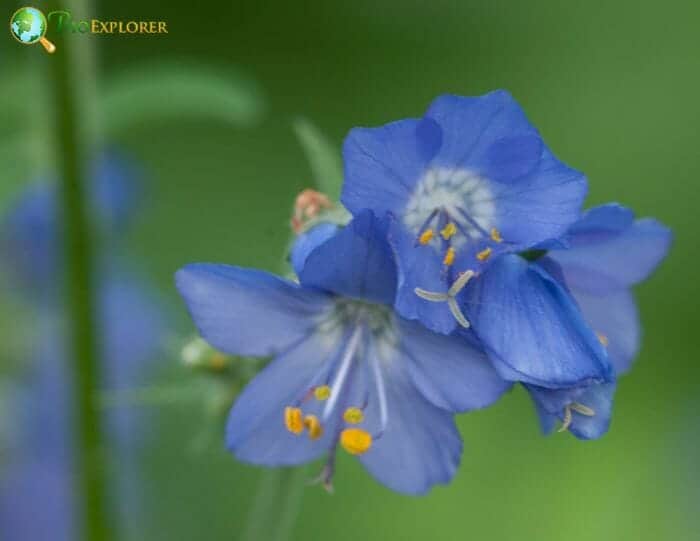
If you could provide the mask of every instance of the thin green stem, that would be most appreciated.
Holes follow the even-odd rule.
[[[307,473],[307,469],[303,467],[295,468],[273,469],[262,472],[258,487],[241,541],[288,541],[301,508],[302,497]]]
[[[73,381],[73,392],[76,481],[75,492],[78,498],[79,528],[82,539],[89,541],[109,541],[112,537],[107,502],[107,486],[103,444],[103,431],[98,393],[101,381],[97,336],[94,264],[92,231],[86,201],[87,184],[86,166],[94,140],[90,128],[94,115],[90,100],[90,91],[94,82],[94,73],[88,50],[92,39],[79,39],[69,34],[63,40],[61,36],[52,36],[58,47],[57,52],[45,61],[49,66],[50,82],[48,90],[52,97],[54,147],[60,186],[61,214],[64,234],[65,298],[67,333]],[[60,6],[52,1],[46,10],[66,9],[76,16],[89,15],[88,2],[79,0],[62,0]]]

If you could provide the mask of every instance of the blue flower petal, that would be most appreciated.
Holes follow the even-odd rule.
[[[73,480],[70,463],[53,460],[41,460],[25,457],[18,463],[12,463],[9,471],[3,471],[3,476],[0,480],[0,539],[16,541],[39,541],[43,540],[62,541],[72,541],[76,539],[76,526],[73,519],[76,511],[73,496]]]
[[[613,203],[590,209],[569,231],[567,236],[570,246],[569,250],[553,250],[548,255],[560,265],[568,285],[573,289],[602,294],[632,286],[646,279],[666,256],[672,240],[672,233],[667,227],[653,219],[643,219],[635,221],[633,213],[629,209]]]
[[[558,417],[562,422],[566,417],[565,408],[574,403],[582,404],[594,412],[592,416],[582,414],[572,409],[571,414],[571,422],[568,429],[573,435],[579,439],[587,440],[599,438],[608,431],[611,419],[614,393],[616,388],[615,383],[595,384],[582,387],[558,390],[546,389],[535,386],[526,386],[536,404],[544,433],[551,432],[555,423],[551,420]]]
[[[218,350],[231,354],[255,356],[274,355],[309,333],[317,323],[317,316],[329,308],[330,300],[323,294],[303,289],[297,285],[261,271],[216,264],[191,264],[179,270],[176,275],[176,284],[202,337]]]
[[[505,241],[513,245],[512,250],[530,248],[548,239],[558,237],[564,233],[570,225],[579,218],[581,207],[587,191],[587,183],[583,174],[563,164],[549,150],[544,149],[537,167],[527,175],[507,184],[493,182],[489,185],[492,192],[490,200],[496,208],[496,227]]]
[[[30,292],[37,293],[36,288],[44,289],[51,283],[58,280],[56,276],[58,272],[56,239],[58,235],[57,227],[55,186],[45,184],[29,186],[3,218],[0,237],[1,263],[10,278],[26,288]]]
[[[330,223],[321,223],[302,233],[296,239],[291,250],[290,257],[293,270],[299,275],[302,271],[307,258],[313,250],[335,235],[339,230],[338,224]]]
[[[577,301],[583,315],[591,328],[598,333],[601,340],[605,342],[608,355],[617,375],[625,374],[631,367],[632,363],[639,352],[641,336],[641,331],[638,312],[634,296],[630,290],[625,289],[603,296],[593,295],[576,290],[572,290],[572,294]]]
[[[435,406],[425,399],[414,385],[400,358],[386,358],[380,353],[377,361],[382,370],[386,391],[388,422],[385,430],[368,451],[360,457],[361,462],[376,479],[393,490],[403,493],[416,495],[423,494],[436,484],[447,484],[456,473],[462,450],[462,441],[451,413]],[[377,419],[380,415],[377,401],[370,401],[364,417]],[[378,355],[376,348],[371,348],[370,357]],[[400,356],[399,352],[394,349],[394,354]]]
[[[319,373],[331,362],[340,344],[321,335],[313,334],[307,338],[302,338],[283,352],[254,378],[244,390],[235,403],[228,419],[226,435],[227,448],[240,460],[255,464],[270,466],[295,465],[315,459],[330,448],[336,435],[337,418],[324,428],[324,435],[314,442],[304,433],[296,435],[288,431],[284,424],[284,411],[287,406],[293,406],[310,391]],[[308,407],[303,403],[302,408]]]
[[[339,233],[318,247],[307,257],[305,265],[299,275],[300,281],[304,286],[317,288],[343,296],[390,305],[394,303],[396,288],[396,267],[393,254],[387,240],[387,219],[380,220],[368,209],[359,214]]]
[[[398,261],[399,274],[395,308],[402,317],[413,320],[418,320],[431,330],[444,334],[449,334],[456,328],[457,324],[446,303],[439,303],[429,302],[417,296],[414,289],[418,287],[432,292],[443,293],[449,290],[441,259],[431,246],[415,246],[415,238],[411,235],[395,220],[391,218],[388,237],[394,251],[401,256]]]
[[[133,162],[115,152],[104,152],[92,165],[90,189],[91,202],[94,210],[97,214],[98,222],[110,229],[115,229],[126,224],[134,211],[141,182],[141,173]]]
[[[33,295],[54,291],[60,285],[61,257],[60,245],[62,225],[59,221],[58,210],[58,196],[56,183],[43,181],[29,186],[21,195],[3,218],[0,230],[0,257],[11,278]],[[92,165],[88,186],[90,206],[89,210],[95,217],[94,223],[109,233],[113,232],[126,221],[134,202],[136,187],[134,168],[126,161],[117,159],[114,155],[105,154],[96,159]]]
[[[477,97],[465,97],[450,95],[440,96],[432,102],[425,116],[436,121],[442,130],[443,135],[441,148],[433,164],[453,168],[467,168],[498,182],[509,182],[530,172],[539,161],[543,144],[536,129],[530,124],[521,108],[508,92],[499,90]]]
[[[463,412],[488,406],[495,402],[511,387],[511,383],[507,382],[501,378],[483,351],[468,342],[466,338],[459,336],[446,336],[434,333],[415,323],[403,320],[399,322],[401,348],[406,357],[400,361],[406,363],[413,383],[428,400],[437,406],[455,412]]]
[[[515,255],[504,255],[492,264],[483,275],[472,281],[465,307],[467,317],[502,377],[507,380],[524,382],[551,388],[570,387],[588,382],[609,380],[612,376],[612,369],[605,352],[594,332],[588,327],[575,303],[564,289],[544,271]]]
[[[428,164],[440,147],[442,136],[440,129],[431,119],[410,119],[391,123],[377,128],[355,128],[351,130],[344,143],[343,148],[345,182],[342,190],[341,201],[351,213],[356,214],[367,207],[381,216],[387,212],[401,208]]]

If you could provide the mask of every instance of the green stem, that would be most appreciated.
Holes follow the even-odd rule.
[[[295,468],[273,469],[262,472],[255,497],[241,541],[285,541],[289,539],[300,510],[304,487],[307,474],[307,469],[303,467]]]
[[[63,241],[65,261],[65,303],[69,358],[72,365],[76,480],[75,492],[79,503],[79,532],[85,541],[106,541],[112,538],[107,506],[106,471],[103,453],[103,432],[97,391],[101,382],[95,314],[96,310],[93,248],[89,214],[86,203],[87,189],[86,166],[95,140],[90,125],[94,120],[94,111],[91,107],[90,94],[94,80],[89,48],[92,40],[67,34],[63,40],[61,36],[50,36],[59,49],[45,61],[49,64],[50,82],[48,89],[53,99],[53,128],[55,156],[60,183],[60,198],[64,236]],[[86,0],[61,0],[60,6],[52,1],[46,10],[67,9],[76,17],[90,14]]]

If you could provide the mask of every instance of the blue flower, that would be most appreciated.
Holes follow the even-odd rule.
[[[397,492],[422,494],[436,484],[449,482],[456,470],[463,445],[451,413],[486,407],[510,387],[497,374],[481,351],[462,339],[436,334],[416,323],[398,317],[392,309],[397,283],[397,270],[386,237],[387,221],[366,210],[333,237],[317,246],[306,258],[297,284],[257,270],[214,264],[191,264],[177,272],[176,283],[202,336],[214,347],[229,354],[273,358],[269,365],[247,386],[232,409],[227,428],[227,446],[240,460],[266,466],[296,465],[329,454],[320,480],[330,485],[338,445],[357,457],[374,477]]]
[[[351,213],[356,214],[366,207],[381,215],[388,211],[394,217],[389,231],[390,241],[397,253],[399,270],[396,304],[398,312],[408,319],[417,319],[433,330],[447,334],[453,331],[458,323],[466,327],[469,323],[459,311],[457,302],[425,302],[452,300],[462,289],[455,286],[461,275],[465,283],[500,254],[521,251],[551,238],[558,238],[578,218],[587,187],[584,176],[555,159],[513,98],[506,91],[497,91],[478,97],[440,96],[433,102],[423,118],[397,121],[378,128],[356,128],[351,131],[344,144],[345,178],[341,199]]]
[[[600,337],[618,374],[626,374],[638,352],[641,334],[637,309],[632,290],[633,286],[647,279],[666,256],[672,241],[672,234],[669,228],[651,218],[635,220],[634,212],[614,202],[589,209],[569,230],[564,238],[565,245],[552,245],[544,260],[554,261],[561,270],[563,281],[580,307],[585,319]]]
[[[68,364],[63,324],[60,291],[60,228],[55,185],[41,184],[29,188],[10,211],[2,233],[2,265],[22,287],[34,310],[36,332],[32,341],[26,384],[16,384],[10,409],[20,420],[13,424],[7,465],[0,473],[0,539],[51,539],[68,541],[77,538],[73,519],[77,509],[73,494],[74,471],[70,381],[65,370]],[[137,278],[116,264],[113,257],[103,254],[99,259],[96,289],[103,383],[105,389],[116,390],[137,385],[159,347],[165,328],[165,319],[158,300]],[[133,485],[137,474],[133,455],[139,427],[133,409],[115,408],[105,412],[110,450],[119,455],[120,474],[115,480],[120,511],[133,519],[138,497]],[[118,229],[126,218],[128,198],[126,188],[131,180],[130,176],[115,173],[124,169],[115,163],[101,162],[99,176],[91,177],[92,209],[105,231]]]
[[[2,219],[2,233],[0,237],[0,260],[8,279],[22,288],[23,292],[34,296],[54,293],[61,281],[59,270],[61,266],[61,224],[57,206],[58,186],[49,180],[33,184],[22,192],[7,214]],[[93,162],[88,188],[91,216],[99,232],[105,233],[105,240],[110,241],[113,233],[120,231],[129,220],[136,195],[136,169],[131,163],[118,158],[115,153],[105,153]]]
[[[604,348],[595,333],[588,325],[571,295],[548,271],[516,254],[509,254],[500,257],[477,279],[466,288],[462,308],[473,323],[473,328],[494,365],[504,379],[521,382],[552,389],[559,389],[613,381],[614,373]]]
[[[616,387],[616,383],[594,383],[587,385],[559,390],[545,389],[531,385],[525,385],[533,400],[539,417],[542,430],[546,435],[554,429],[557,420],[561,421],[562,425],[559,431],[567,430],[579,439],[597,439],[606,433],[610,425],[614,393]]]
[[[54,539],[58,541],[75,539],[73,519],[76,503],[73,497],[73,460],[70,385],[65,370],[68,364],[61,325],[54,310],[42,310],[38,339],[34,348],[28,384],[20,393],[21,433],[12,436],[17,439],[6,470],[0,473],[0,539]],[[158,350],[166,323],[156,300],[143,286],[124,273],[105,278],[100,289],[99,299],[104,389],[115,390],[133,387],[145,377],[148,364]],[[133,486],[136,476],[134,454],[140,425],[134,410],[129,408],[116,408],[106,411],[109,449],[119,456],[120,474],[115,480],[120,511],[133,519],[138,494]]]
[[[647,218],[635,221],[633,211],[614,203],[589,209],[569,230],[561,241],[549,243],[547,255],[537,261],[537,266],[548,270],[576,301],[584,319],[605,348],[616,376],[627,372],[638,352],[641,334],[637,309],[631,288],[648,277],[667,254],[673,237],[670,230],[655,220]],[[554,391],[527,385],[537,408],[543,431],[549,433],[558,417],[565,428],[581,439],[598,438],[606,432],[610,423],[614,385],[593,383]]]

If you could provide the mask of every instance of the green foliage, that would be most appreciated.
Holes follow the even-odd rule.
[[[219,121],[237,126],[248,126],[258,121],[264,112],[264,103],[255,84],[232,70],[204,65],[176,63],[150,63],[128,68],[120,74],[107,81],[99,100],[104,132],[109,136],[125,131],[137,124],[168,119],[180,121],[189,118]]]
[[[343,176],[340,153],[335,145],[330,142],[324,135],[311,121],[303,117],[295,120],[293,126],[296,135],[304,151],[311,168],[314,181],[318,190],[326,194],[332,200],[339,199]]]

